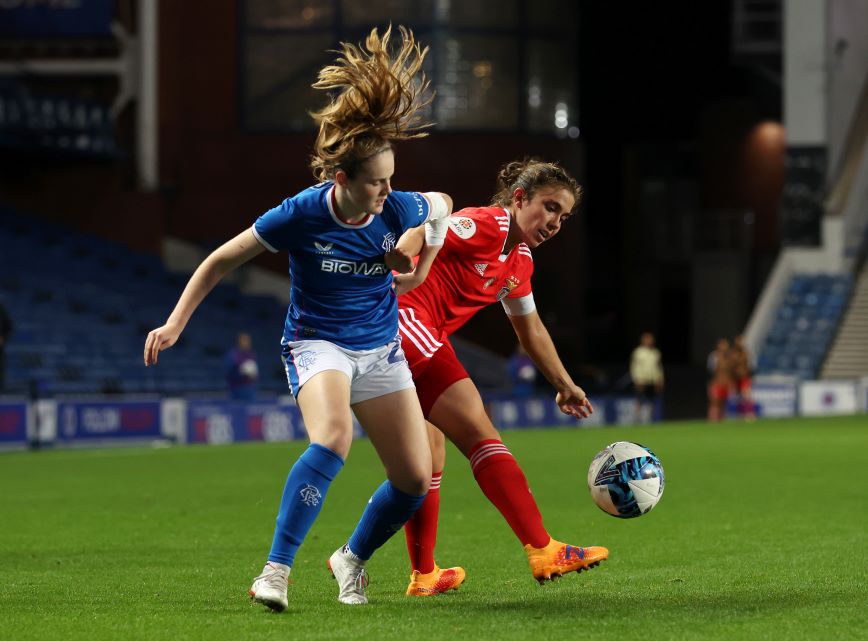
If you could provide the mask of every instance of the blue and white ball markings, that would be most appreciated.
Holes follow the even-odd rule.
[[[610,444],[593,458],[588,474],[588,485],[594,502],[604,511],[619,518],[633,518],[649,512],[658,502],[663,493],[665,480],[663,468],[658,458],[649,450],[643,446],[632,442],[621,441]]]

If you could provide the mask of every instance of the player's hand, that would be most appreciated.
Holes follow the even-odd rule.
[[[584,391],[578,386],[573,385],[557,393],[556,398],[556,402],[560,410],[565,414],[571,415],[577,418],[588,418],[594,411],[591,403]]]
[[[406,274],[412,272],[414,268],[414,264],[413,257],[403,249],[396,247],[384,255],[384,261],[388,269],[402,274]]]
[[[167,324],[152,331],[147,336],[144,348],[144,362],[145,366],[156,364],[158,360],[158,353],[163,350],[167,349],[176,343],[181,332],[177,327],[171,324]]]

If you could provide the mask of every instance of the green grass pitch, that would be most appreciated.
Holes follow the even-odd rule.
[[[52,640],[140,640],[463,639],[770,639],[868,639],[868,416],[834,419],[802,419],[721,424],[683,423],[650,427],[506,432],[505,440],[523,466],[551,534],[569,543],[610,547],[611,559],[596,569],[541,587],[532,579],[520,544],[474,483],[466,460],[451,448],[443,485],[439,563],[464,565],[469,575],[461,591],[423,600],[404,597],[408,574],[403,535],[398,535],[372,558],[368,607],[339,605],[325,562],[331,552],[346,540],[368,497],[384,476],[368,441],[357,442],[297,560],[290,581],[290,609],[279,616],[249,602],[246,591],[265,560],[286,471],[305,443],[34,452],[0,454],[0,637],[3,641]],[[645,443],[660,456],[667,474],[665,494],[655,511],[626,522],[606,515],[591,502],[586,486],[587,465],[598,450],[616,439]]]

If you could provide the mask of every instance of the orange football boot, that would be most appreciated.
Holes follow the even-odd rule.
[[[456,589],[464,582],[466,573],[462,567],[457,567],[442,569],[436,565],[431,573],[424,574],[414,570],[411,575],[410,582],[406,592],[407,596],[430,596]]]
[[[570,545],[551,539],[548,545],[543,548],[536,548],[526,544],[525,549],[534,578],[541,584],[548,580],[552,580],[570,572],[579,572],[595,567],[608,558],[609,550],[603,547],[578,547]]]

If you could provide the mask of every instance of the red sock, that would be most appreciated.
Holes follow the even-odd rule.
[[[551,539],[543,524],[541,514],[528,486],[526,478],[510,451],[500,440],[488,439],[478,442],[470,451],[470,461],[473,473],[482,491],[495,507],[499,510],[523,545],[531,545],[538,548],[546,546]]]
[[[425,574],[432,572],[435,566],[434,553],[436,542],[440,502],[440,488],[442,472],[435,472],[432,476],[430,488],[422,505],[404,526],[406,539],[412,570]]]

